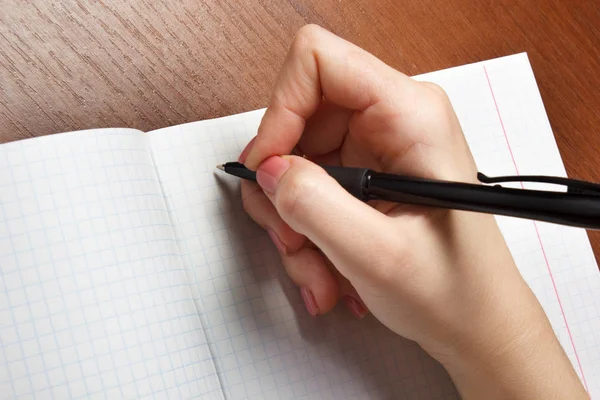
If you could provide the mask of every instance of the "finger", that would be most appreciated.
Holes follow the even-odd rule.
[[[275,208],[259,186],[251,182],[242,182],[242,195],[244,207],[252,219],[266,229],[280,254],[286,271],[290,277],[302,290],[307,309],[312,315],[319,315],[330,311],[335,305],[339,296],[338,284],[328,267],[323,255],[313,247],[303,247],[306,242],[306,237],[294,231],[279,217]]]
[[[338,166],[342,165],[366,168],[377,170],[380,168],[377,158],[371,152],[368,145],[356,143],[356,139],[351,135],[347,134],[343,139],[343,146],[328,153],[310,156],[306,156],[307,159],[319,165],[331,165]]]
[[[301,138],[298,144],[304,154],[309,158],[329,153],[340,148],[348,131],[348,125],[353,111],[335,104],[326,99],[323,99],[314,114],[307,120],[305,128]]]
[[[270,198],[282,219],[290,225],[295,231],[304,235],[322,250],[344,276],[354,282],[358,276],[373,277],[383,271],[377,271],[373,268],[363,268],[373,264],[373,256],[379,259],[389,259],[392,264],[405,255],[401,239],[408,236],[401,232],[402,227],[392,225],[392,220],[351,195],[320,167],[303,158],[293,156],[277,157],[268,158],[257,170],[257,181]],[[381,237],[394,230],[394,240],[372,240]],[[378,261],[376,265],[388,265]]]
[[[317,164],[321,165],[340,166],[341,164],[341,154],[339,150],[335,150],[327,154],[317,155],[307,157],[307,159]]]
[[[369,313],[368,309],[362,301],[355,289],[352,294],[344,295],[342,296],[342,300],[347,308],[357,319],[361,319],[365,317]]]
[[[266,229],[271,239],[282,254],[292,253],[300,249],[306,241],[306,237],[296,232],[286,223],[281,219],[272,203],[266,196],[261,188],[255,183],[247,181],[242,181],[241,186],[243,206],[246,211],[249,215],[257,224]]]
[[[345,306],[356,318],[361,319],[365,317],[369,312],[369,310],[361,299],[358,293],[351,283],[332,266],[330,269],[337,280],[339,287],[340,297]]]
[[[288,275],[301,290],[301,294],[306,306],[308,312],[313,316],[325,314],[331,310],[337,303],[339,296],[339,286],[337,281],[328,266],[324,256],[316,249],[308,247],[304,247],[293,254],[286,255],[282,255],[282,261]]]
[[[308,25],[299,31],[291,47],[274,89],[271,102],[264,115],[259,128],[257,138],[244,163],[251,169],[256,169],[263,160],[272,155],[288,154],[299,140],[305,127],[306,120],[317,110],[323,96],[331,102],[347,109],[363,111],[373,105],[390,98],[393,92],[411,92],[408,88],[414,86],[416,82],[391,68],[375,57],[356,46],[314,25]]]

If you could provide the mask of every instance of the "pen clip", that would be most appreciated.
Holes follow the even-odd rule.
[[[490,184],[508,182],[526,182],[543,183],[561,185],[567,187],[567,193],[574,194],[582,194],[600,196],[600,184],[599,184],[578,180],[559,177],[530,175],[516,176],[511,176],[489,177],[478,171],[477,177],[479,181],[486,184]]]

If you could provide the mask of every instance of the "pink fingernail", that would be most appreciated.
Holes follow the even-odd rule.
[[[269,236],[281,254],[286,254],[287,248],[286,250],[286,246],[277,234],[276,232],[269,228],[267,228],[267,232]]]
[[[364,305],[362,302],[351,296],[345,296],[343,299],[347,307],[352,313],[356,318],[361,319],[368,313],[368,309]]]
[[[311,316],[317,316],[319,310],[317,305],[316,300],[311,290],[306,287],[302,287],[300,291],[305,304],[306,308],[308,312]]]
[[[251,150],[256,138],[256,135],[245,147],[238,158],[238,162],[242,163],[242,165],[245,161],[250,151]]]
[[[263,162],[258,168],[256,175],[257,182],[266,193],[274,193],[280,179],[290,166],[290,162],[283,158],[278,156],[272,156]]]

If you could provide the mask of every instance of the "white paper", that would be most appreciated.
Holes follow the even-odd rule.
[[[11,143],[0,146],[0,342],[0,398],[86,398],[138,398],[149,397],[176,398],[196,396],[222,399],[220,385],[191,294],[187,277],[144,134],[140,131],[116,129],[79,132]]]
[[[424,399],[453,398],[457,395],[445,372],[415,345],[391,334],[370,317],[358,323],[344,310],[338,310],[331,315],[314,319],[306,314],[296,288],[292,286],[265,234],[250,222],[241,209],[237,180],[215,172],[215,165],[235,159],[246,143],[255,135],[263,110],[245,114],[168,128],[149,133],[151,147],[177,235],[197,280],[194,293],[227,398],[420,398]],[[539,174],[565,176],[565,171],[526,54],[512,56],[428,74],[415,78],[435,82],[447,90],[480,170],[488,175]],[[585,230],[502,217],[499,222],[519,268],[547,312],[558,337],[590,393],[600,396],[600,350],[594,332],[600,332],[600,276]]]

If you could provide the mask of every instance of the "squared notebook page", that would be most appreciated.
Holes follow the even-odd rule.
[[[295,287],[289,281],[267,236],[247,218],[241,208],[237,178],[215,173],[215,164],[235,159],[248,140],[255,135],[263,110],[250,113],[163,129],[149,133],[151,146],[177,236],[196,279],[194,294],[227,399],[251,398],[378,399],[390,398],[425,399],[456,398],[456,392],[444,371],[414,344],[393,335],[370,317],[357,323],[343,310],[315,319],[308,316]],[[415,79],[434,81],[445,88],[454,106],[480,170],[490,175],[499,175],[532,173],[565,176],[565,171],[552,134],[530,65],[525,53],[424,75]],[[588,239],[583,230],[500,216],[499,223],[521,272],[543,305],[562,344],[592,397],[600,396],[600,353],[594,333],[600,331],[600,279]]]
[[[222,399],[221,389],[189,287],[189,283],[149,151],[145,134],[135,130],[109,129],[56,135],[0,145],[0,398],[177,398],[197,396]]]
[[[286,276],[276,251],[266,234],[247,217],[241,206],[238,179],[215,172],[215,164],[235,158],[255,132],[262,116],[262,110],[250,113],[163,129],[149,133],[154,158],[178,239],[195,276],[194,293],[208,340],[227,399],[456,399],[457,395],[451,381],[442,367],[424,353],[417,345],[394,334],[371,317],[367,317],[359,323],[346,309],[340,307],[330,315],[313,318],[306,311],[297,289]]]

